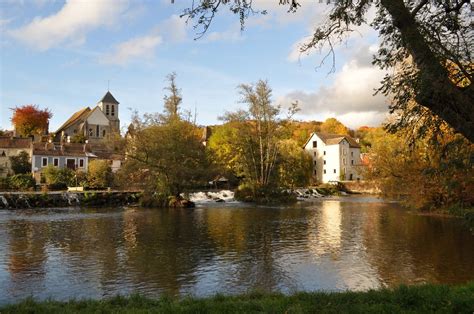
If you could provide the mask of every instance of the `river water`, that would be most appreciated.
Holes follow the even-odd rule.
[[[463,283],[474,279],[474,235],[461,219],[421,216],[404,211],[398,204],[365,197],[343,197],[302,203],[289,207],[260,207],[238,204],[206,204],[192,210],[154,210],[138,208],[64,209],[0,211],[0,304],[15,302],[30,296],[40,299],[96,298],[137,292],[152,297],[165,294],[205,296],[217,293],[233,294],[256,290],[285,292],[324,290],[360,290],[405,284],[427,283]]]

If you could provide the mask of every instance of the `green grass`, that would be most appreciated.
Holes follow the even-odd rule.
[[[60,302],[50,300],[37,302],[30,298],[19,303],[0,307],[0,313],[434,313],[474,313],[474,282],[459,286],[432,285],[412,286],[401,286],[393,290],[386,289],[363,292],[327,292],[299,293],[288,296],[277,294],[253,293],[237,296],[228,296],[218,295],[208,298],[175,298],[163,297],[159,299],[151,299],[136,295],[126,297],[118,296],[113,298],[101,300],[87,300]]]

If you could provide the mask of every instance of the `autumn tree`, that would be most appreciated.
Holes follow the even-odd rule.
[[[181,91],[176,84],[176,74],[177,73],[173,72],[166,77],[168,85],[163,89],[169,93],[164,96],[164,119],[177,119],[179,116],[179,111],[182,100]]]
[[[48,130],[49,120],[52,116],[50,109],[45,109],[41,110],[37,105],[23,105],[25,106],[16,107],[12,109],[13,113],[11,120],[15,128],[17,135],[24,136],[28,136],[41,134],[45,134]]]
[[[247,107],[234,112],[229,112],[222,118],[227,122],[221,127],[216,129],[209,141],[209,148],[214,156],[221,161],[228,170],[233,171],[236,176],[244,179],[239,188],[239,191],[248,190],[252,200],[261,201],[266,201],[269,195],[277,197],[279,189],[283,187],[294,187],[300,184],[304,185],[307,181],[303,177],[310,176],[311,170],[302,174],[302,166],[309,156],[303,155],[303,151],[296,141],[291,140],[291,131],[289,127],[292,115],[297,111],[296,105],[290,106],[287,116],[282,109],[272,103],[272,90],[266,81],[261,80],[254,84],[242,84],[238,87],[242,102]]]
[[[374,181],[385,195],[402,198],[410,207],[432,210],[445,209],[456,205],[462,208],[472,208],[473,204],[472,193],[474,189],[474,171],[472,157],[474,150],[474,145],[470,144],[462,135],[456,134],[445,124],[440,133],[435,134],[437,140],[435,145],[429,138],[419,139],[410,147],[407,143],[410,139],[410,130],[402,130],[393,135],[380,128],[373,129],[366,138],[372,144],[368,149],[369,163],[365,170],[364,177],[368,180]]]
[[[349,129],[343,124],[335,118],[328,118],[322,123],[320,127],[320,131],[324,133],[336,134],[345,135],[349,135]]]
[[[301,47],[301,52],[306,53],[315,50],[329,49],[329,53],[324,55],[334,57],[334,46],[345,41],[349,34],[362,24],[368,24],[378,32],[381,42],[378,52],[374,57],[374,63],[384,70],[395,69],[409,57],[413,60],[412,66],[404,66],[403,71],[388,71],[378,91],[394,99],[390,111],[401,111],[403,123],[398,125],[399,129],[415,121],[425,113],[410,106],[410,102],[414,101],[445,121],[455,130],[474,143],[474,111],[472,107],[474,100],[472,56],[474,45],[474,34],[472,26],[471,5],[469,0],[442,0],[438,1],[422,0],[365,0],[357,1],[344,0],[331,2],[332,8],[325,23],[315,28],[311,37]],[[216,13],[226,7],[233,13],[238,15],[242,28],[249,15],[260,12],[254,8],[252,0],[200,0],[193,3],[192,7],[185,9],[182,15],[195,21],[200,37],[208,30]],[[288,6],[290,13],[299,9],[301,0],[278,0],[279,4]],[[375,19],[368,21],[370,8],[375,8]],[[457,69],[457,78],[452,80],[451,69]],[[466,84],[457,84],[463,80]]]

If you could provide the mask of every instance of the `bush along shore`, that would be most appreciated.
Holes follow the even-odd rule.
[[[301,292],[289,296],[281,294],[251,293],[238,296],[228,296],[218,295],[207,298],[182,298],[162,297],[158,299],[151,299],[136,294],[128,297],[118,296],[113,298],[100,300],[73,300],[65,302],[60,302],[51,300],[43,301],[36,301],[30,298],[16,304],[0,306],[0,313],[146,313],[150,312],[159,313],[320,313],[431,313],[435,312],[444,313],[474,313],[474,281],[468,284],[457,286],[433,285],[409,286],[401,286],[392,290],[388,289],[372,290],[365,292]]]
[[[85,192],[59,192],[37,193],[32,192],[16,193],[0,193],[0,209],[14,209],[37,208],[65,207],[72,206],[80,206],[84,207],[91,206],[116,206],[137,204],[141,197],[142,192],[116,191],[87,191]]]

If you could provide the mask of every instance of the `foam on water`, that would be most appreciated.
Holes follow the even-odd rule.
[[[191,193],[189,194],[189,198],[192,202],[197,203],[204,203],[227,202],[235,202],[234,196],[234,192],[229,190],[223,190],[219,191],[215,191],[199,192]]]

